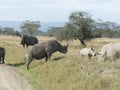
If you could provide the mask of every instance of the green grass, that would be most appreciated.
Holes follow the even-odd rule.
[[[106,61],[108,62],[99,62],[97,57],[95,57],[91,59],[89,59],[85,57],[80,57],[79,54],[79,49],[82,48],[78,46],[81,44],[76,41],[71,43],[68,50],[68,53],[66,54],[65,55],[58,52],[53,54],[51,60],[47,62],[44,59],[40,60],[34,60],[30,65],[30,70],[26,70],[24,64],[24,55],[27,49],[23,48],[20,44],[20,38],[18,37],[4,36],[0,36],[0,46],[1,46],[5,47],[6,51],[6,55],[5,62],[14,67],[21,72],[21,73],[34,88],[33,90],[120,90],[120,70],[119,72],[120,66],[120,61],[112,62]],[[102,39],[100,40],[94,40],[89,42],[88,47],[91,46],[95,47],[95,49],[99,49],[107,42],[103,43]],[[107,77],[101,75],[104,70],[107,69],[109,69],[112,68],[119,70],[112,75],[114,76],[109,76],[109,73]],[[96,44],[93,44],[93,42],[96,42]],[[100,45],[98,48],[97,45]],[[102,45],[101,43],[102,41]]]

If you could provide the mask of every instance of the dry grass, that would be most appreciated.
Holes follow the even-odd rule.
[[[27,78],[29,82],[33,85],[35,89],[33,90],[120,90],[120,77],[119,79],[120,73],[120,60],[119,60],[115,62],[98,62],[98,58],[96,57],[91,58],[93,59],[84,58],[79,56],[79,50],[82,48],[80,44],[79,40],[69,41],[69,47],[67,55],[66,53],[65,55],[58,52],[53,54],[52,59],[51,61],[47,62],[46,63],[44,59],[37,61],[33,61],[30,66],[30,70],[25,70],[24,63],[24,55],[27,49],[22,47],[22,45],[20,45],[20,39],[19,37],[7,36],[0,36],[0,46],[2,46],[6,48],[6,52],[7,52],[5,61],[12,66],[13,66],[19,70],[22,74],[23,76]],[[97,50],[101,49],[105,44],[113,42],[119,42],[120,40],[120,39],[119,39],[99,38],[98,39],[94,39],[85,43],[87,43],[87,47],[93,47]],[[54,37],[38,37],[39,41],[40,42],[55,39]],[[65,40],[62,44],[66,44]]]
[[[49,40],[55,40],[55,38],[54,37],[44,36],[37,36],[37,37],[39,41],[39,42],[43,42]]]

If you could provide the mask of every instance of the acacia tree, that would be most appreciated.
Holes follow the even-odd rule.
[[[34,21],[26,20],[25,22],[24,20],[20,28],[22,29],[22,32],[26,32],[32,36],[40,27],[40,22],[38,21]]]
[[[68,34],[68,35],[70,39],[73,38],[79,39],[79,40],[83,46],[84,44],[85,46],[85,41],[86,39],[90,39],[92,37],[91,33],[93,32],[91,32],[93,28],[94,24],[94,22],[92,18],[90,17],[92,16],[85,12],[75,12],[71,13],[71,15],[69,17],[69,21],[66,26],[66,27]]]
[[[120,32],[118,32],[120,29],[120,25],[116,23],[108,21],[102,21],[100,18],[96,23],[96,28],[94,32],[94,34],[97,34],[97,36],[102,37],[107,37],[112,38],[117,36],[114,36]]]

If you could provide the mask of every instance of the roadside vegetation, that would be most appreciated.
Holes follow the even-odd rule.
[[[79,51],[82,47],[79,41],[80,40],[77,40],[69,41],[69,44],[68,53],[66,54],[65,55],[58,52],[53,54],[53,55],[50,61],[46,62],[45,61],[44,59],[40,60],[33,60],[30,66],[30,70],[26,70],[24,66],[24,55],[27,49],[28,48],[23,48],[21,44],[20,46],[20,37],[11,36],[7,36],[1,35],[0,38],[0,46],[1,46],[5,47],[6,51],[6,56],[5,60],[6,64],[7,64],[14,67],[15,68],[21,73],[34,88],[34,90],[120,90],[120,65],[120,60],[115,61],[111,62],[107,61],[108,62],[99,62],[98,58],[97,56],[92,58],[93,59],[89,59],[86,57],[80,57],[79,52]],[[120,39],[106,38],[97,38],[86,42],[84,42],[88,45],[85,47],[94,47],[96,51],[100,50],[102,47],[104,45],[111,42],[119,42],[120,40]],[[56,39],[53,37],[37,37],[39,40],[39,42],[42,42],[47,40]],[[66,41],[65,41],[60,42],[65,45]]]

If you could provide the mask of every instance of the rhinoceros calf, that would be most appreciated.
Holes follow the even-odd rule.
[[[23,37],[22,35],[21,43],[23,46],[24,48],[25,46],[28,47],[30,45],[34,45],[38,43],[38,39],[35,37],[24,35]]]
[[[104,60],[102,61],[110,60],[114,60],[120,58],[120,43],[110,43],[108,44],[103,46],[103,47],[100,52],[100,56],[99,60]]]
[[[88,56],[88,58],[92,58],[91,57],[96,55],[96,53],[94,49],[95,48],[84,48],[80,50],[80,55],[83,56]]]
[[[0,47],[0,65],[1,63],[4,64],[5,53],[5,49],[2,47]]]
[[[29,65],[33,59],[33,58],[37,59],[41,59],[45,57],[47,62],[48,58],[50,61],[50,58],[54,52],[58,51],[65,54],[67,51],[68,45],[64,46],[63,46],[55,40],[51,40],[46,42],[45,42],[34,45],[31,49],[29,49],[25,55],[25,60],[26,58],[25,65],[27,69],[29,69]]]

